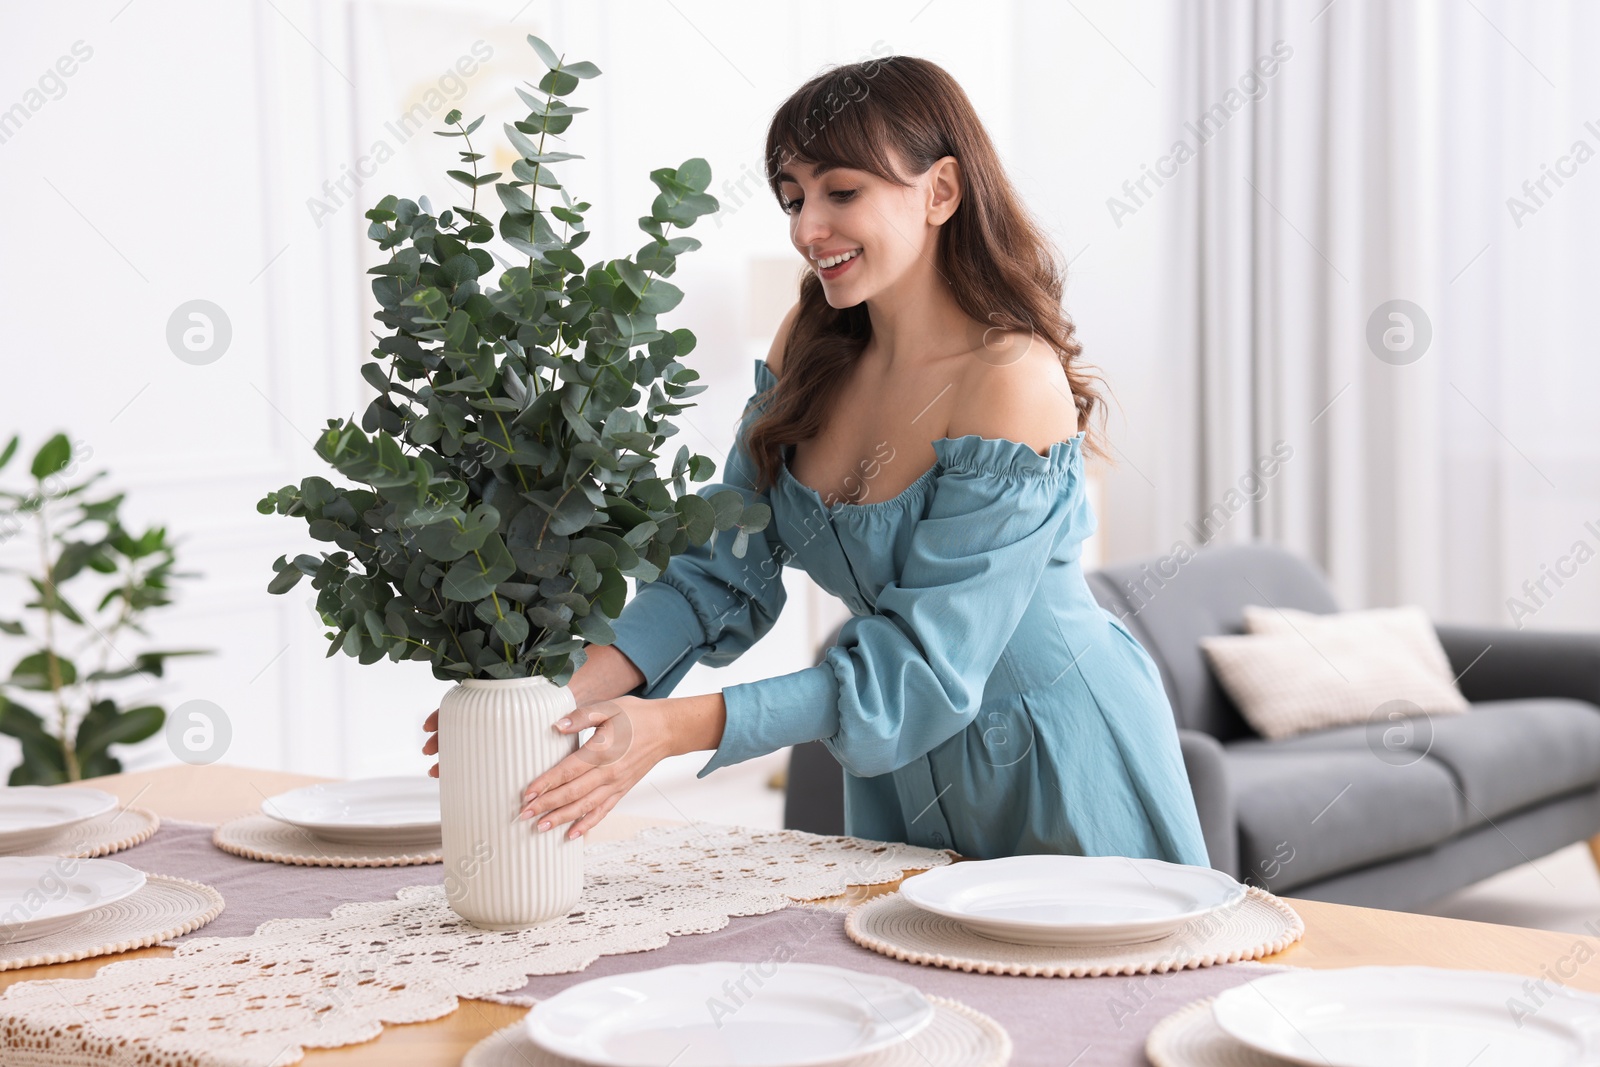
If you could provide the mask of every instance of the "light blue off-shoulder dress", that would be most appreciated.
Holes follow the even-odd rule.
[[[731,487],[773,509],[769,527],[750,536],[744,558],[732,555],[732,529],[673,558],[659,577],[642,584],[614,624],[615,644],[646,676],[630,696],[665,698],[694,664],[727,665],[769,632],[786,601],[782,567],[798,566],[854,613],[821,663],[795,672],[723,689],[727,718],[720,744],[698,775],[794,744],[819,739],[844,768],[846,833],[860,837],[954,850],[969,859],[1029,854],[1124,855],[1206,866],[1209,862],[1170,707],[1152,659],[1118,619],[1095,602],[1080,567],[1081,542],[1097,528],[1085,491],[1080,433],[1039,454],[1023,442],[970,435],[934,440],[935,464],[899,495],[880,501],[829,506],[784,467],[778,485],[760,494],[744,438],[776,376],[757,358],[755,386],[719,480],[695,488],[705,496]]]

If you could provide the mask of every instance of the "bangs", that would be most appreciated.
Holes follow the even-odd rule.
[[[783,205],[780,187],[785,176],[797,179],[802,173],[809,178],[813,167],[858,169],[899,185],[911,184],[897,173],[888,148],[890,141],[886,118],[871,94],[859,64],[851,64],[819,76],[788,99],[775,114],[769,127],[766,151],[766,172],[771,190]]]

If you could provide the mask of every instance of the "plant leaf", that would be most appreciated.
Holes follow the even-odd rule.
[[[50,653],[44,649],[26,656],[15,665],[9,679],[10,684],[30,690],[49,691],[53,688],[50,665]],[[77,669],[71,660],[58,655],[55,659],[56,674],[62,686],[70,686],[77,682]]]
[[[509,551],[498,533],[491,533],[481,549],[464,555],[452,565],[441,583],[441,591],[446,598],[455,601],[476,602],[489,596],[497,584],[510,578],[517,569]]]
[[[71,461],[72,448],[67,436],[58,433],[47,440],[35,455],[30,469],[34,479],[41,480],[64,469]]]
[[[527,40],[541,60],[549,68],[553,69],[560,66],[560,59],[546,42],[534,35],[528,34]]]
[[[678,181],[697,193],[703,193],[710,184],[712,177],[710,165],[705,159],[697,157],[686,161],[677,169],[676,176]]]

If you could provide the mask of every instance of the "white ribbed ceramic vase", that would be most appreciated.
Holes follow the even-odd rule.
[[[535,820],[519,820],[522,793],[530,782],[578,748],[578,735],[558,733],[553,724],[576,707],[572,691],[543,677],[500,680],[463,680],[441,698],[438,726],[438,752],[445,892],[454,911],[474,926],[495,930],[521,929],[564,918],[577,903],[583,886],[583,837],[567,840],[570,823],[539,833]]]

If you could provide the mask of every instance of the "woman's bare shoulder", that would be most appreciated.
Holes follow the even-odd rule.
[[[953,437],[972,434],[982,437],[1008,439],[1029,444],[1037,453],[1046,453],[1051,444],[1077,432],[1077,410],[1072,390],[1058,355],[1041,339],[1022,335],[1007,338],[1005,346],[986,348],[985,358],[967,361],[947,435]]]

